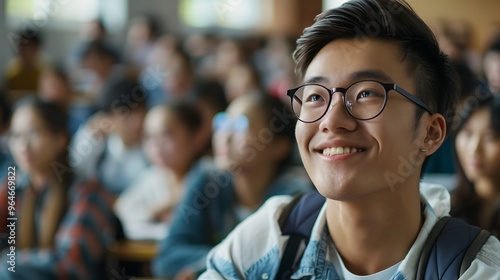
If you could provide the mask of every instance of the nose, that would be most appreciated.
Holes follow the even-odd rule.
[[[336,92],[331,96],[331,101],[327,110],[326,114],[319,120],[320,124],[319,129],[324,132],[331,131],[353,131],[356,127],[357,121],[348,113],[344,104],[344,98],[342,92]]]
[[[482,142],[480,137],[473,137],[471,140],[470,144],[470,148],[472,152],[473,155],[478,155],[482,153]]]
[[[227,147],[230,143],[232,138],[232,133],[226,129],[217,129],[213,134],[214,140],[218,143]]]

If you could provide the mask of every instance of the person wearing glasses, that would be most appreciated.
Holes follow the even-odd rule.
[[[231,102],[226,112],[218,113],[213,120],[214,134],[213,139],[215,164],[218,170],[210,170],[196,174],[185,185],[186,194],[174,214],[168,237],[162,241],[152,267],[153,274],[157,277],[171,277],[177,279],[194,279],[205,270],[206,257],[209,251],[222,240],[239,223],[261,206],[265,200],[274,195],[293,195],[311,190],[311,183],[301,168],[294,168],[290,163],[294,141],[293,118],[288,118],[290,112],[281,101],[264,93],[247,93]]]
[[[438,149],[446,136],[448,119],[452,115],[458,86],[446,55],[441,52],[431,31],[404,0],[351,0],[339,7],[322,13],[297,41],[297,45],[293,55],[302,85],[288,91],[294,113],[297,117],[296,136],[300,154],[307,172],[318,191],[326,200],[314,221],[308,243],[302,244],[296,268],[288,271],[287,279],[414,279],[423,246],[431,230],[439,218],[447,216],[450,208],[449,194],[444,187],[419,183],[424,159]],[[285,250],[289,237],[282,234],[279,219],[292,197],[282,196],[270,200],[237,228],[208,255],[207,270],[199,279],[283,279],[278,274],[282,258],[287,257]],[[495,237],[488,237],[468,270],[462,275],[462,279],[497,279],[500,274],[500,243]]]

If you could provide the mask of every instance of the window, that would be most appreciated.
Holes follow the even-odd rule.
[[[266,8],[265,3],[271,2],[265,0],[186,0],[181,0],[179,7],[179,13],[182,21],[188,26],[199,28],[216,28],[239,29],[257,29],[265,19],[262,10]]]
[[[349,0],[323,0],[323,11],[334,8],[341,6],[344,3],[348,1]]]
[[[33,24],[39,27],[54,24],[51,26],[64,27],[65,23],[74,24],[87,22],[100,17],[104,20],[106,25],[111,29],[115,27],[121,27],[126,24],[127,8],[126,0],[7,0],[6,7],[6,15],[8,24],[12,26],[27,25]]]

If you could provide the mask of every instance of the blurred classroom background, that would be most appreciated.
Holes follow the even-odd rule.
[[[273,108],[285,113],[289,104],[285,91],[299,85],[294,73],[292,55],[296,39],[321,11],[342,5],[342,0],[0,0],[0,100],[0,167],[16,165],[19,171],[16,194],[23,206],[17,214],[34,225],[23,227],[19,256],[19,270],[26,279],[58,279],[124,279],[128,276],[192,279],[203,271],[206,254],[239,222],[255,211],[267,197],[277,194],[293,194],[313,188],[304,171],[288,127],[270,140],[261,137],[273,117]],[[408,2],[433,30],[441,47],[451,58],[463,84],[462,107],[467,105],[468,97],[483,91],[500,93],[500,0],[409,0]],[[452,192],[464,177],[463,171],[458,177],[453,135],[428,162],[423,180],[443,184]],[[243,157],[228,146],[228,134],[248,133],[248,139],[258,139]],[[247,187],[245,179],[266,177],[259,191]],[[212,196],[206,187],[225,182],[230,186]],[[195,208],[193,222],[187,226],[180,211]],[[0,249],[4,248],[8,233],[0,230]],[[44,259],[27,249],[41,250],[51,256]],[[39,223],[50,224],[38,237]],[[0,187],[0,199],[6,199],[8,192]],[[0,218],[7,216],[1,200]],[[287,147],[280,153],[268,147]],[[6,182],[6,172],[2,171],[1,178]],[[252,135],[254,126],[262,129]],[[236,161],[239,173],[232,170]],[[43,134],[48,126],[52,134]],[[499,143],[497,131],[493,138]]]

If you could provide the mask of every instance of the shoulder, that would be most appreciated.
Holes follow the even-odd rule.
[[[478,253],[475,260],[471,264],[468,270],[462,275],[460,279],[497,279],[500,275],[500,242],[495,236],[490,236],[490,237]]]
[[[231,277],[231,275],[245,275],[246,278],[254,278],[263,273],[267,273],[270,275],[277,270],[279,264],[281,248],[285,244],[286,238],[281,235],[281,230],[278,223],[279,217],[284,207],[292,200],[292,196],[276,196],[269,199],[262,207],[236,227],[223,242],[213,249],[209,255],[207,263],[208,267],[207,275],[214,274],[219,274],[225,277]]]
[[[429,204],[432,210],[437,217],[441,217],[446,216],[449,214],[451,206],[450,205],[450,194],[448,190],[444,187],[440,185],[434,184],[425,183],[421,182],[420,185],[420,193],[422,198],[425,202]]]
[[[214,169],[198,169],[197,171],[192,173],[188,178],[186,182],[186,189],[190,192],[194,191],[203,193],[210,197],[211,196],[218,196],[222,192],[232,189],[233,184],[231,174],[227,172]]]

